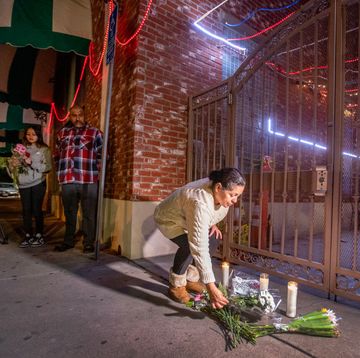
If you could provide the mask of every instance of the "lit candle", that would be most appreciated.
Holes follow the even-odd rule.
[[[228,287],[229,283],[229,263],[227,262],[222,262],[222,266],[221,264],[222,270],[222,285],[226,288]]]
[[[260,276],[260,291],[264,291],[268,290],[269,284],[269,277],[267,273],[261,273]]]
[[[296,316],[297,296],[298,286],[296,282],[292,281],[290,281],[289,283],[288,281],[287,301],[287,308],[286,315],[289,317],[293,318]]]

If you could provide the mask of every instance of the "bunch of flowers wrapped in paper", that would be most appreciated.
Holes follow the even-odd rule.
[[[229,300],[229,304],[220,309],[216,309],[212,308],[208,294],[205,291],[203,294],[195,296],[187,305],[192,308],[206,313],[217,320],[223,329],[227,344],[230,349],[234,348],[239,344],[243,342],[248,342],[255,344],[257,338],[271,334],[294,333],[326,337],[335,337],[339,336],[338,323],[338,319],[333,311],[325,308],[300,316],[287,323],[281,323],[281,318],[279,314],[277,319],[271,319],[271,313],[275,311],[279,305],[281,301],[278,297],[274,297],[268,290],[262,291],[256,290],[256,284],[249,281],[249,285],[250,293],[244,295],[234,294],[234,288],[229,296],[227,292],[220,284],[220,288]],[[254,323],[255,314],[249,321],[249,312],[262,312],[258,317],[263,317],[268,315],[268,321],[274,321],[266,324]]]
[[[27,174],[29,166],[31,165],[31,162],[30,153],[28,153],[26,148],[25,146],[21,144],[17,144],[12,150],[12,155],[8,162],[9,168],[15,182],[16,183],[18,183],[18,178],[19,174]]]

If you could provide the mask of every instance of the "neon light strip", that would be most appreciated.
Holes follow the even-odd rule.
[[[323,150],[327,150],[327,147],[320,144],[314,143],[307,140],[295,137],[289,135],[287,136],[284,134],[280,132],[276,132],[272,130],[272,123],[270,117],[268,120],[268,128],[267,128],[269,133],[272,134],[282,137],[285,137],[292,141],[299,142],[306,145],[312,146],[319,149]],[[360,160],[360,156],[358,156],[352,153],[346,152],[345,151],[341,153],[345,156],[347,156],[353,158],[359,158]]]
[[[242,41],[254,38],[276,27],[286,20],[292,16],[295,12],[293,12],[291,13],[276,23],[252,35],[240,38],[232,38],[226,40],[230,41]]]
[[[292,3],[288,5],[282,6],[284,7],[274,8],[259,8],[249,13],[240,23],[236,24],[230,24],[226,22],[225,25],[229,26],[230,27],[237,27],[245,23],[255,16],[256,13],[262,11],[266,12],[266,11],[270,12],[274,12],[279,11],[290,8],[302,0],[297,0]]]
[[[200,25],[196,23],[194,23],[195,26],[203,32],[213,38],[221,41],[232,47],[241,51],[246,51],[246,48],[245,48],[235,45],[224,38],[220,36],[214,34],[204,28]]]
[[[270,117],[268,120],[268,132],[271,134],[273,134],[281,137],[285,137],[292,141],[299,142],[306,145],[313,146],[320,149],[325,150],[328,148],[324,146],[310,141],[305,139],[299,138],[289,135],[288,136],[283,133],[279,132],[276,132],[272,130],[272,123]]]
[[[218,8],[230,0],[224,0],[224,1],[212,9],[210,10],[199,18],[199,19],[194,22],[197,23],[201,21],[209,15]]]
[[[209,15],[218,8],[230,0],[224,0],[223,2],[217,5],[217,6],[210,10],[199,18],[199,19],[195,21],[193,25],[195,26],[200,30],[209,36],[220,41],[221,41],[234,48],[241,51],[246,51],[246,48],[241,47],[233,44],[226,39],[211,32],[207,30],[199,24],[199,22],[206,18]]]

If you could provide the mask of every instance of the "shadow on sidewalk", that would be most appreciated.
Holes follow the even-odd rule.
[[[82,246],[79,240],[74,248],[65,252],[53,252],[54,246],[62,242],[64,230],[64,223],[52,217],[47,217],[45,223],[45,235],[46,245],[38,248],[17,248],[18,244],[22,241],[22,234],[21,224],[18,218],[13,218],[3,221],[7,235],[9,239],[9,248],[12,250],[20,250],[19,253],[31,256],[34,261],[40,261],[48,266],[52,266],[68,272],[90,282],[95,285],[107,288],[135,299],[153,303],[154,305],[166,307],[176,312],[164,315],[166,316],[186,316],[193,319],[202,319],[206,316],[201,312],[197,312],[186,308],[182,305],[171,301],[167,296],[168,282],[164,278],[164,273],[160,275],[150,271],[138,264],[123,257],[111,255],[105,252],[101,252],[99,260],[95,261],[94,255],[84,255],[81,250]]]

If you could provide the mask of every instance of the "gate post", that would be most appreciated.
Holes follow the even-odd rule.
[[[227,130],[228,143],[226,159],[226,166],[230,167],[237,167],[237,163],[235,163],[236,143],[236,136],[235,113],[234,108],[236,108],[236,99],[233,95],[233,86],[234,80],[232,76],[228,83],[228,114],[228,132]],[[226,261],[230,261],[230,242],[233,238],[234,228],[234,207],[231,207],[227,219],[227,228],[224,242],[223,243],[223,249],[222,256]]]
[[[268,190],[262,191],[261,199],[257,199],[254,206],[252,211],[251,228],[251,246],[266,250],[269,246],[268,229],[268,210],[269,194]]]

